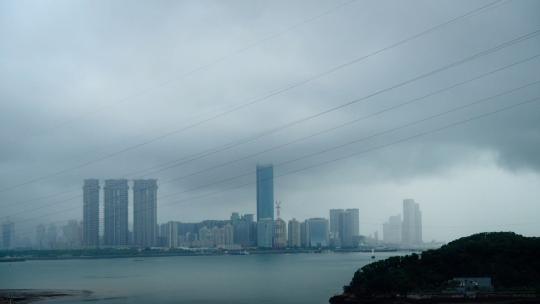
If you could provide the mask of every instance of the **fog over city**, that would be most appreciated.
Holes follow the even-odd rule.
[[[423,241],[447,241],[480,231],[513,231],[525,235],[539,235],[540,184],[540,2],[534,0],[512,1],[216,1],[162,1],[158,4],[142,1],[13,1],[0,1],[0,222],[8,218],[15,223],[17,235],[32,237],[36,225],[82,218],[82,185],[85,178],[154,178],[158,180],[158,222],[174,221],[191,222],[207,219],[228,219],[231,212],[256,213],[255,165],[274,164],[274,199],[281,201],[281,218],[327,217],[331,208],[359,208],[360,235],[380,231],[387,218],[402,212],[402,199],[412,198],[422,206]]]

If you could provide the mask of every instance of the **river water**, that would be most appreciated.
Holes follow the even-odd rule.
[[[48,301],[48,303],[177,303],[203,304],[226,303],[248,304],[257,303],[328,303],[328,298],[341,291],[343,286],[349,282],[357,269],[372,261],[370,253],[323,253],[321,254],[275,254],[267,255],[174,257],[78,260],[32,261],[9,263],[0,263],[0,288],[61,289],[90,290],[92,294],[80,299],[68,299]],[[402,253],[377,253],[377,260]]]

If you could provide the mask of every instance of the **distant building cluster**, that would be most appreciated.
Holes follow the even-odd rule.
[[[158,187],[156,179],[138,179],[131,182],[133,217],[129,222],[129,196],[130,182],[126,179],[107,179],[102,183],[97,179],[85,179],[83,185],[83,222],[72,220],[58,230],[55,224],[37,226],[34,248],[43,249],[131,247],[206,248],[240,249],[247,248],[274,249],[297,248],[356,248],[363,245],[384,245],[396,247],[417,248],[422,246],[422,217],[419,205],[412,199],[403,200],[403,214],[392,216],[383,225],[382,230],[383,234],[381,243],[376,232],[369,236],[360,235],[359,209],[330,209],[328,218],[318,217],[300,221],[294,218],[287,222],[280,217],[280,202],[274,201],[274,173],[272,165],[257,165],[256,170],[256,214],[241,214],[234,211],[228,220],[206,220],[196,223],[185,223],[177,221],[171,221],[161,224],[157,223],[157,193]],[[2,247],[8,249],[14,247],[14,223],[7,221],[2,224]],[[132,232],[128,227],[132,223]]]
[[[15,226],[13,222],[8,220],[4,221],[6,222],[3,222],[1,227],[2,239],[1,248],[6,249],[13,249],[15,244]]]
[[[386,223],[383,224],[383,241],[388,244],[400,245],[404,247],[417,247],[423,245],[422,234],[422,217],[419,205],[412,199],[405,199],[403,202],[403,221],[400,215],[391,216]]]
[[[82,227],[82,222],[75,220],[71,220],[67,223],[59,228],[54,224],[52,223],[48,225],[40,224],[36,227],[36,241],[34,247],[41,250],[70,249],[74,249],[81,248],[82,244],[81,242],[83,234]]]
[[[128,210],[129,206],[128,195],[129,187],[127,179],[111,179],[105,180],[103,188],[103,233],[102,244],[100,240],[100,184],[98,179],[85,179],[83,187],[83,210],[82,243],[83,247],[97,247],[101,245],[108,247],[136,246],[141,247],[150,247],[157,246],[158,231],[157,214],[157,179],[139,179],[133,181],[133,230],[131,234],[128,228]]]

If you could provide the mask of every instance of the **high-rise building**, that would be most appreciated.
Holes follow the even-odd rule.
[[[233,212],[231,215],[230,220],[233,225],[238,221],[241,219],[240,214],[237,212]]]
[[[333,245],[340,247],[354,247],[356,238],[359,234],[359,209],[330,209],[330,237]]]
[[[124,246],[128,245],[128,181],[125,179],[111,179],[105,180],[104,191],[104,244],[108,246]]]
[[[292,248],[298,248],[302,246],[301,241],[301,224],[294,218],[288,222],[288,246]]]
[[[6,220],[6,221],[2,223],[2,244],[1,248],[8,249],[13,249],[15,246],[15,225],[12,221],[8,220]]]
[[[360,235],[359,230],[359,209],[357,208],[354,208],[350,209],[346,209],[345,212],[350,213],[352,217],[352,233],[353,237],[358,236]]]
[[[420,209],[418,204],[412,199],[403,199],[403,213],[402,232],[402,236],[401,240],[403,245],[408,246],[418,246],[422,244],[422,218]]]
[[[312,218],[308,220],[309,242],[309,247],[316,247],[318,248],[323,247],[327,247],[329,244],[329,223],[327,219],[321,218]]]
[[[256,169],[256,182],[257,186],[256,190],[257,194],[257,221],[264,219],[269,219],[274,220],[274,198],[273,175],[273,165],[258,165]]]
[[[339,215],[339,238],[341,247],[353,247],[354,227],[354,213],[345,211]]]
[[[274,223],[273,246],[275,248],[285,248],[287,245],[287,234],[286,223],[283,219],[279,218],[277,219],[276,219]]]
[[[234,228],[229,222],[221,227],[217,226],[213,226],[211,229],[204,225],[199,231],[199,243],[198,243],[200,247],[216,247],[227,248],[233,244],[234,238]]]
[[[134,180],[133,189],[133,219],[133,232],[134,244],[141,247],[151,247],[157,245],[157,190],[158,188],[156,179],[141,179],[139,180]]]
[[[216,226],[215,226],[211,228],[212,240],[212,247],[219,246],[217,245],[221,245],[224,243],[224,239],[223,230],[222,230]]]
[[[300,237],[301,247],[305,248],[310,247],[310,241],[309,226],[309,222],[307,219],[300,224]]]
[[[69,220],[67,224],[62,227],[62,232],[64,239],[65,244],[64,244],[66,248],[70,249],[79,248],[81,244],[80,235],[81,235],[80,231],[81,229],[78,221],[76,220]]]
[[[330,239],[331,239],[333,244],[337,246],[341,246],[340,241],[341,238],[339,234],[340,226],[340,217],[341,215],[344,211],[344,209],[330,209],[329,213],[330,227],[329,225]]]
[[[224,224],[226,225],[221,228],[220,228],[223,232],[223,243],[219,245],[228,246],[229,246],[233,244],[234,242],[234,229],[232,225],[230,224]]]
[[[237,213],[233,213],[231,217],[231,221],[233,225],[234,233],[233,232],[234,240],[234,244],[237,244],[243,247],[250,247],[255,245],[256,234],[255,236],[256,227],[254,230],[254,218],[252,214],[245,214],[240,217]]]
[[[37,249],[42,250],[47,248],[46,233],[46,228],[44,224],[39,224],[36,228],[36,247]]]
[[[165,246],[171,248],[175,248],[179,246],[178,237],[179,239],[178,230],[178,222],[170,221],[169,222],[165,224],[163,234],[165,241]]]
[[[257,221],[257,247],[264,248],[272,248],[273,244],[274,220],[270,218],[261,218],[261,219]]]
[[[199,242],[199,246],[202,247],[213,247],[214,245],[214,237],[211,229],[210,229],[205,226],[201,227],[198,232]]]
[[[245,214],[242,216],[242,220],[243,219],[249,222],[254,222],[255,220],[255,218],[253,214]]]
[[[390,216],[387,222],[383,224],[383,240],[385,243],[392,244],[400,244],[401,242],[401,228],[402,224],[401,219],[401,215],[396,215],[394,216]]]
[[[57,249],[58,247],[57,248],[58,233],[57,228],[55,224],[52,223],[48,225],[47,232],[47,247],[50,249]]]
[[[83,229],[82,241],[84,247],[99,247],[99,194],[100,190],[99,181],[96,179],[85,179],[83,187],[83,224],[82,231]]]

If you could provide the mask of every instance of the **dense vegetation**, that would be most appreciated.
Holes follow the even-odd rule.
[[[411,291],[419,291],[438,290],[449,280],[455,277],[472,277],[487,276],[492,278],[494,287],[498,290],[510,289],[533,288],[538,291],[540,286],[540,238],[526,237],[509,232],[497,232],[495,233],[482,233],[459,239],[444,246],[439,249],[426,251],[419,255],[415,254],[399,257],[394,257],[367,265],[356,272],[349,286],[343,287],[346,293],[361,296],[399,294],[404,294]]]

